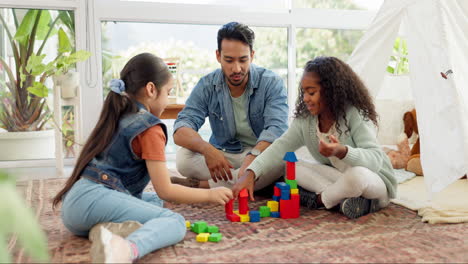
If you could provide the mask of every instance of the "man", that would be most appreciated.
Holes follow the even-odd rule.
[[[283,81],[278,75],[269,70],[251,64],[255,53],[253,49],[254,32],[244,24],[232,22],[221,27],[217,35],[218,46],[216,56],[221,68],[201,78],[186,102],[186,106],[179,114],[174,126],[174,142],[181,147],[176,156],[176,164],[178,171],[187,179],[176,177],[170,178],[173,182],[188,186],[206,188],[220,186],[231,187],[255,158],[286,131],[288,111],[286,92]],[[267,177],[262,178],[255,186],[256,190],[263,188],[284,174],[284,164],[279,164]],[[204,141],[197,132],[203,124],[208,115],[212,133],[209,142]]]

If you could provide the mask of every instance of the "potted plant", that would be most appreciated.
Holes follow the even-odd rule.
[[[76,62],[85,60],[91,55],[85,51],[74,52],[70,40],[60,23],[68,27],[72,27],[69,21],[71,17],[69,11],[58,11],[58,15],[54,19],[48,10],[28,10],[20,21],[19,10],[11,9],[14,20],[13,26],[8,25],[3,16],[0,13],[0,21],[6,34],[13,56],[14,62],[11,66],[0,56],[0,63],[7,76],[3,95],[0,99],[0,127],[4,129],[9,133],[0,133],[0,148],[10,150],[0,155],[0,160],[34,159],[41,158],[54,158],[54,132],[50,126],[51,112],[46,102],[49,90],[45,82],[51,77],[70,72],[68,71]],[[58,36],[58,45],[57,56],[50,62],[43,62],[46,56],[44,50],[45,45],[52,36]],[[23,153],[16,154],[12,151],[25,148]],[[39,143],[37,149],[32,146],[34,139]],[[43,154],[39,153],[45,149],[50,149],[48,153]],[[15,35],[10,30],[11,26],[16,29]]]

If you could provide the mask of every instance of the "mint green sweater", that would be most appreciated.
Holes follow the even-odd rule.
[[[390,161],[377,142],[376,129],[372,121],[365,121],[356,108],[352,107],[346,112],[347,121],[350,131],[339,136],[340,143],[347,146],[348,150],[346,155],[342,160],[351,166],[360,166],[365,167],[379,175],[386,185],[389,198],[396,198],[397,182]],[[311,115],[305,118],[298,118],[294,119],[288,130],[251,163],[247,169],[252,170],[255,174],[257,179],[272,169],[274,163],[283,162],[283,158],[286,152],[293,152],[305,145],[314,159],[323,164],[331,165],[330,160],[319,153],[318,148],[319,141],[316,133],[317,117]],[[340,124],[340,129],[345,132],[346,128],[343,119]]]

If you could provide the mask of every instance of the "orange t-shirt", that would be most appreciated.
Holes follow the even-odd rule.
[[[135,154],[145,160],[165,161],[165,147],[166,137],[161,126],[159,124],[148,129],[137,136],[132,142],[132,148]]]

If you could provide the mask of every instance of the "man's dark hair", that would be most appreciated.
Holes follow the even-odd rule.
[[[249,46],[251,51],[253,50],[253,44],[255,37],[254,32],[246,25],[241,23],[235,22],[231,22],[224,25],[219,29],[217,37],[218,47],[218,51],[221,51],[221,43],[223,39],[236,40],[241,41]]]

